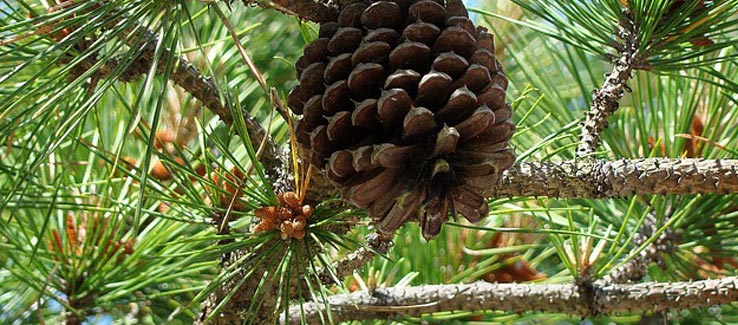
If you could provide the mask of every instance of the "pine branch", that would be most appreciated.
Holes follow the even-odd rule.
[[[233,122],[233,117],[230,108],[222,103],[218,89],[212,79],[204,75],[184,58],[180,57],[174,68],[170,73],[169,79],[199,100],[210,110],[221,118],[223,122],[230,126]],[[270,177],[276,181],[282,178],[281,169],[285,165],[278,155],[277,147],[260,124],[251,117],[245,110],[243,114],[250,139],[253,145],[258,147],[266,137],[266,145],[261,157],[261,161]],[[154,63],[156,49],[158,40],[154,34],[150,31],[140,29],[135,31],[125,39],[131,47],[141,43],[141,53],[131,66],[132,69],[144,72]],[[157,64],[158,72],[162,73],[165,68],[164,64]],[[172,55],[170,51],[166,50],[161,54],[162,58]]]
[[[275,294],[263,294],[258,297],[262,310],[268,311],[257,315],[244,315],[242,311],[247,310],[255,301],[256,293],[265,291],[272,292],[275,284],[263,285],[260,281],[272,270],[267,270],[260,266],[253,269],[245,269],[241,276],[230,279],[221,285],[211,294],[203,305],[202,311],[197,323],[204,323],[205,319],[212,316],[211,323],[218,324],[242,323],[245,318],[255,318],[260,323],[273,323],[273,313],[269,312],[274,309],[277,303]],[[206,76],[181,56],[169,75],[169,79],[199,100],[225,123],[230,126],[233,122],[233,117],[230,108],[222,103],[218,89],[212,79]],[[264,166],[266,174],[271,180],[273,186],[282,186],[287,183],[285,170],[287,170],[285,161],[279,154],[278,148],[264,128],[244,110],[243,115],[249,138],[253,145],[258,147],[265,140],[265,144],[260,160]],[[141,52],[131,67],[137,71],[147,72],[154,62],[158,40],[152,32],[145,30],[138,30],[127,37],[128,44],[133,47],[139,44],[143,44],[140,48]],[[233,263],[237,263],[240,258],[253,252],[239,250],[223,256],[223,270]],[[211,315],[212,311],[225,299],[229,299],[216,315]],[[242,283],[243,277],[248,275],[249,271],[253,271],[252,278]],[[159,73],[164,72],[164,65],[160,64],[156,66]],[[160,57],[165,58],[172,54],[166,49]],[[124,77],[132,74],[124,72]]]
[[[229,126],[233,123],[233,117],[230,108],[222,103],[219,91],[212,79],[204,75],[184,58],[180,56],[174,68],[170,73],[169,79],[200,101]],[[155,59],[155,53],[159,40],[152,31],[140,27],[135,29],[125,31],[119,35],[131,48],[130,53],[135,53],[136,57],[116,78],[123,82],[131,82],[149,71]],[[267,135],[265,131],[260,124],[251,118],[247,111],[243,111],[244,117],[251,141],[255,145],[260,144]],[[120,63],[121,59],[113,58],[103,63],[93,74],[93,85],[99,80],[109,77],[115,71],[115,67]],[[282,167],[282,162],[275,157],[276,146],[272,140],[268,139],[263,158],[263,162],[267,169]],[[80,76],[86,71],[93,68],[97,61],[91,56],[72,68],[70,77],[76,78]],[[166,68],[165,64],[157,64],[157,73],[163,73]],[[162,51],[161,58],[169,57],[172,53],[167,48]],[[124,17],[118,17],[119,22]],[[119,12],[118,15],[125,15]]]
[[[238,274],[219,284],[203,304],[200,314],[193,324],[242,324],[248,319],[248,323],[259,324],[270,324],[275,322],[274,311],[278,303],[277,282],[272,278],[274,274],[273,263],[283,259],[287,249],[282,249],[270,255],[269,250],[279,243],[270,243],[252,251],[239,250],[223,255],[221,269],[226,270],[233,265],[238,265]],[[214,310],[226,300],[217,312]]]
[[[339,12],[337,8],[328,4],[327,2],[307,0],[241,0],[245,5],[256,4],[264,8],[270,9],[274,9],[283,13],[300,17],[300,18],[318,23],[333,21],[337,18]]]
[[[667,228],[653,241],[646,247],[635,257],[606,275],[598,282],[604,285],[608,284],[634,282],[640,281],[647,274],[649,264],[653,262],[659,264],[663,263],[662,254],[668,254],[676,250],[674,243],[675,237],[677,236],[671,228]],[[651,213],[649,213],[634,238],[633,241],[636,246],[640,246],[656,233],[659,227],[655,216]],[[671,215],[672,211],[666,214]]]
[[[184,58],[180,57],[169,75],[169,79],[199,100],[225,123],[229,126],[234,122],[230,107],[223,104],[217,87],[211,78],[204,75]],[[119,81],[130,82],[147,73],[156,59],[155,54],[158,42],[156,35],[152,31],[142,28],[138,28],[120,34],[131,49],[131,53],[135,53],[136,57],[119,75],[115,76]],[[279,151],[276,145],[263,127],[251,117],[247,111],[243,111],[244,121],[249,134],[249,138],[253,145],[257,147],[265,140],[265,145],[260,160],[264,167],[268,176],[277,184],[286,183],[283,167],[287,165],[279,155]],[[98,81],[110,77],[115,71],[117,66],[122,60],[114,58],[105,62],[92,74],[90,87],[94,88]],[[72,68],[70,77],[77,78],[97,64],[96,59],[88,58]],[[170,50],[165,49],[159,58],[164,58],[173,55]],[[163,73],[166,68],[165,64],[157,64],[157,73]]]
[[[184,58],[180,56],[169,75],[169,79],[199,100],[225,123],[230,127],[233,122],[233,117],[230,108],[222,102],[218,89],[212,79],[204,75]],[[134,30],[129,30],[121,34],[135,57],[121,73],[113,77],[122,82],[130,82],[147,73],[156,59],[155,54],[158,42],[156,35],[150,30],[138,28]],[[244,110],[243,115],[249,138],[254,146],[259,147],[263,144],[260,160],[264,167],[267,175],[275,186],[281,186],[288,183],[283,167],[287,166],[276,145],[263,127]],[[123,60],[114,58],[108,60],[98,67],[92,74],[88,88],[92,89],[97,86],[98,81],[110,77],[114,73],[118,64]],[[97,63],[96,59],[88,58],[72,68],[69,77],[76,78],[94,67]],[[159,59],[163,59],[173,54],[165,48]],[[164,64],[157,64],[157,73],[163,73],[166,68]]]
[[[475,311],[498,310],[521,313],[532,311],[563,313],[582,316],[607,315],[623,312],[637,312],[673,310],[695,308],[729,303],[738,299],[738,277],[728,277],[722,279],[687,282],[665,283],[652,282],[636,284],[618,284],[602,286],[595,285],[591,299],[586,299],[580,294],[576,285],[542,284],[506,284],[479,282],[471,284],[443,285],[430,285],[383,289],[377,289],[372,292],[361,291],[350,294],[328,297],[333,322],[355,320],[380,319],[396,319],[404,317],[417,317],[428,313],[452,311]],[[288,323],[299,323],[302,316],[308,324],[320,322],[320,313],[325,313],[325,302],[312,302],[290,308]]]
[[[334,278],[342,279],[350,274],[355,270],[361,267],[370,261],[378,254],[386,254],[392,245],[391,239],[385,238],[375,232],[367,236],[367,247],[361,247],[355,251],[349,254],[344,258],[332,264],[331,270],[324,269],[318,271],[318,277],[323,285],[329,286],[336,284]],[[332,271],[336,272],[333,275]]]
[[[638,58],[638,49],[639,43],[637,30],[632,20],[630,12],[626,12],[620,23],[620,30],[618,35],[623,41],[622,45],[618,44],[620,56],[615,59],[613,70],[608,74],[602,86],[594,91],[590,109],[582,126],[579,145],[576,151],[577,157],[583,157],[594,153],[600,145],[600,134],[607,126],[607,120],[619,107],[619,99],[623,97],[624,92],[629,89],[626,83],[630,78],[635,65],[642,65],[637,61],[643,61]]]
[[[490,197],[535,196],[545,196],[559,198],[596,198],[627,197],[635,195],[652,194],[664,195],[669,194],[728,194],[738,192],[738,160],[717,160],[660,158],[645,158],[629,160],[578,162],[574,161],[552,162],[520,162],[504,173],[500,182],[486,190],[485,194]]]

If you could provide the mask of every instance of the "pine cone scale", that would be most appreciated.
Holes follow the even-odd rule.
[[[401,195],[394,201],[394,205],[386,215],[380,219],[376,226],[378,231],[381,233],[392,233],[401,226],[415,213],[414,208],[420,205],[425,198],[426,192],[423,188],[417,188],[412,191],[406,192]]]

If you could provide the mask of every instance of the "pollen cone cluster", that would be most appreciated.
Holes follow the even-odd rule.
[[[296,127],[297,142],[305,149],[304,158],[320,169],[341,188],[343,197],[378,219],[376,227],[380,233],[390,234],[411,218],[418,218],[425,238],[435,238],[450,213],[462,215],[473,223],[488,215],[488,207],[481,192],[497,183],[500,173],[512,165],[516,156],[507,146],[515,127],[511,120],[511,107],[504,101],[508,82],[494,53],[494,38],[483,28],[474,26],[461,0],[398,0],[393,1],[369,1],[354,3],[343,8],[336,21],[321,24],[318,38],[306,47],[303,56],[295,63],[300,83],[289,95],[289,107],[301,117]]]

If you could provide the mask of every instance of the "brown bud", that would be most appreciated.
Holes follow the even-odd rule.
[[[280,227],[280,231],[284,233],[285,234],[290,235],[295,231],[294,226],[292,222],[288,220],[281,223]]]
[[[77,227],[75,223],[74,217],[71,213],[67,213],[66,217],[65,218],[65,228],[67,237],[71,246],[76,246],[77,244]]]
[[[56,229],[53,229],[52,231],[53,241],[55,248],[56,251],[60,253],[62,253],[64,252],[63,248],[62,241],[61,237]]]
[[[253,230],[254,233],[258,233],[268,231],[274,229],[274,225],[271,221],[263,220],[263,221],[256,225]]]
[[[223,188],[224,190],[232,195],[237,195],[239,191],[240,183],[240,181],[236,179],[233,175],[229,174],[226,175],[227,180],[224,180]]]
[[[309,205],[305,205],[301,208],[302,211],[302,215],[306,218],[307,218],[311,217],[314,211],[313,207]]]
[[[202,176],[206,175],[207,171],[205,164],[200,163],[200,164],[197,165],[195,169],[197,175]]]
[[[134,168],[137,162],[133,157],[125,156],[120,158],[121,162],[124,166],[126,170],[130,171],[131,170]]]
[[[154,147],[158,150],[164,148],[167,144],[172,143],[175,139],[175,137],[173,133],[169,130],[163,129],[165,130],[159,130],[157,131],[155,136]]]
[[[245,180],[246,176],[239,168],[234,166],[231,171],[236,180],[242,181]]]
[[[154,165],[150,173],[151,176],[156,179],[161,181],[165,181],[171,179],[171,174],[167,167],[164,165],[162,161],[157,161]]]
[[[259,208],[254,211],[256,217],[260,219],[265,220],[271,221],[275,219],[277,215],[277,207],[273,206],[266,206],[268,207],[263,207]]]
[[[305,230],[297,230],[293,232],[292,236],[296,239],[300,240],[304,238],[305,236]]]
[[[160,203],[157,208],[157,211],[161,213],[166,213],[169,209],[171,205],[171,203],[165,202],[160,202]]]
[[[292,210],[288,208],[284,207],[280,207],[279,209],[278,207],[278,214],[279,220],[284,221],[292,218],[293,214]]]
[[[185,161],[180,157],[176,157],[173,159],[176,165],[181,166],[185,166]]]
[[[698,47],[704,47],[709,46],[715,44],[715,42],[707,37],[703,36],[701,36],[690,40],[690,42],[693,46]]]
[[[47,249],[51,252],[53,253],[56,252],[55,246],[53,245],[51,240],[50,240],[48,241],[47,242]],[[53,258],[55,261],[58,260],[54,255]]]
[[[129,255],[131,255],[134,251],[134,245],[135,245],[137,240],[134,238],[130,238],[126,240],[124,246],[124,254]]]
[[[285,192],[283,196],[286,205],[290,208],[295,210],[299,209],[300,206],[299,197],[296,192]]]
[[[306,217],[302,215],[299,215],[295,217],[292,223],[295,230],[303,230],[305,227],[307,222]]]

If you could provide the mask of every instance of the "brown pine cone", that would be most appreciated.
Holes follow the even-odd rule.
[[[378,219],[377,231],[389,235],[412,217],[419,217],[424,237],[429,239],[437,236],[450,211],[454,216],[458,213],[473,223],[488,215],[488,206],[481,193],[496,183],[501,172],[513,164],[516,155],[506,146],[515,129],[510,105],[504,102],[508,81],[495,57],[493,36],[483,28],[474,26],[461,0],[397,0],[354,3],[343,8],[336,21],[320,25],[319,38],[307,46],[296,65],[300,83],[289,95],[289,105],[294,113],[302,116],[296,127],[296,137],[306,153],[304,158],[323,171],[341,188],[343,197]]]

